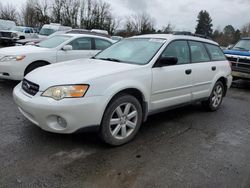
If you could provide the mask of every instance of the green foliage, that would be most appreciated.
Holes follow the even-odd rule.
[[[212,20],[209,14],[206,10],[203,10],[199,12],[197,23],[198,21],[198,23],[196,27],[196,32],[194,33],[199,34],[211,37],[213,32],[212,26],[213,28]]]
[[[214,40],[220,44],[222,46],[226,47],[230,45],[235,44],[241,37],[241,31],[239,29],[235,30],[235,29],[232,25],[228,25],[222,30],[224,31],[215,30],[212,36],[213,40]]]

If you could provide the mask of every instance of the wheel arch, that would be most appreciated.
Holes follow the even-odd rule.
[[[220,77],[217,81],[217,82],[220,81],[223,83],[224,89],[225,93],[224,91],[224,96],[226,96],[228,88],[227,86],[227,82],[228,82],[227,78],[226,78],[222,76],[223,77]]]
[[[28,64],[25,69],[24,72],[24,76],[26,72],[29,67],[35,64],[42,63],[40,64],[44,64],[44,66],[51,64],[51,63],[45,60],[38,60],[34,61]]]
[[[108,101],[105,108],[104,112],[107,111],[106,110],[113,100],[114,100],[118,97],[122,95],[127,94],[133,96],[138,100],[142,107],[143,117],[143,121],[146,121],[148,112],[148,102],[146,100],[145,96],[141,90],[137,88],[133,87],[127,87],[129,88],[124,88],[120,90],[119,90],[112,95]],[[102,114],[104,115],[104,113]]]
[[[22,39],[21,40],[26,38],[24,37],[26,36],[22,35],[18,37],[20,38],[18,39]]]
[[[224,95],[226,95],[228,88],[228,84],[229,82],[227,76],[223,73],[225,72],[219,72],[213,79],[213,80],[210,87],[209,93],[211,93],[213,89],[215,84],[217,83],[215,82],[221,81],[223,83],[225,92]]]

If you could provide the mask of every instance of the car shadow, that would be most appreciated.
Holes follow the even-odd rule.
[[[250,81],[244,80],[235,80],[237,81],[233,81],[232,86],[232,88],[240,89],[248,91],[250,91]]]
[[[19,81],[6,80],[0,79],[0,87],[4,87],[6,89],[12,89],[21,82]]]
[[[158,136],[163,132],[167,132],[173,134],[170,132],[178,132],[184,129],[189,128],[189,124],[185,123],[185,117],[197,113],[207,113],[200,105],[196,104],[191,105],[164,112],[154,115],[150,116],[146,122],[142,126],[136,139],[128,145],[133,145],[136,143],[142,143],[149,142],[153,139]],[[29,124],[29,132],[26,128],[25,133],[27,137],[35,137],[35,140],[39,142],[38,145],[53,145],[54,147],[81,148],[94,148],[99,150],[103,150],[112,149],[113,147],[106,144],[102,142],[98,135],[98,131],[94,132],[85,132],[69,134],[59,134],[47,132],[33,125],[29,122],[25,120],[25,125]],[[178,126],[175,125],[178,124]]]
[[[38,145],[44,145],[42,144],[48,145],[46,144],[56,147],[60,148],[61,147],[71,148],[83,147],[87,146],[88,147],[99,148],[99,149],[107,147],[99,138],[97,133],[95,132],[85,132],[81,133],[65,134],[60,134],[48,132],[43,130],[35,125],[34,125],[26,120],[25,119],[25,123],[27,126],[24,134],[28,137],[33,137],[36,141]]]

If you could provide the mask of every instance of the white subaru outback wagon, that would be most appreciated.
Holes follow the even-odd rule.
[[[83,59],[75,60],[70,63],[63,63],[46,66],[36,70],[27,75],[24,79],[14,90],[14,98],[22,114],[33,123],[45,130],[56,133],[73,133],[82,129],[97,128],[101,137],[106,143],[117,146],[127,143],[135,137],[142,123],[151,114],[171,108],[200,101],[209,111],[214,111],[219,108],[226,93],[232,82],[231,67],[217,43],[210,40],[192,36],[156,34],[132,37],[121,41],[108,48],[91,59]]]

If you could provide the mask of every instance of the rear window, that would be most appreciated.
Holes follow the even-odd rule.
[[[221,61],[226,60],[226,58],[224,54],[220,48],[218,46],[209,44],[205,44],[205,46],[206,46],[211,57],[212,61]]]

